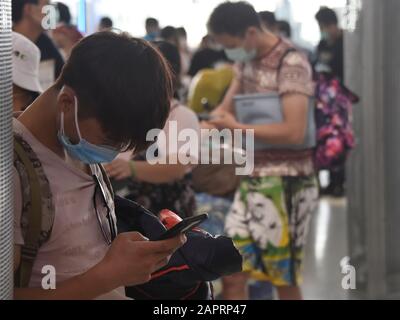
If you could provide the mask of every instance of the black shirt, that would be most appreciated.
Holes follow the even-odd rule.
[[[208,48],[204,48],[197,51],[193,56],[188,74],[193,77],[202,69],[211,68],[218,62],[224,61],[228,61],[224,51],[223,50],[219,51]]]
[[[55,62],[55,79],[57,79],[61,72],[62,68],[64,64],[64,60],[61,55],[59,51],[56,47],[52,40],[44,33],[42,33],[39,37],[36,42],[36,44],[39,48],[41,52],[41,61],[52,60],[56,61]]]
[[[343,39],[342,34],[335,42],[331,43],[326,40],[321,40],[317,48],[317,59],[318,59],[317,63],[322,64],[328,66],[330,70],[330,74],[337,77],[342,81],[344,80],[344,62]]]

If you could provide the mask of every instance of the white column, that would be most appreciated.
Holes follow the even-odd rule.
[[[400,0],[363,0],[358,24],[355,33],[345,35],[346,84],[355,91],[362,99],[359,105],[355,106],[354,121],[357,137],[357,147],[351,157],[348,167],[349,227],[349,248],[352,262],[357,271],[358,294],[362,297],[371,298],[400,297],[400,251],[397,246],[400,241],[400,127],[400,44],[397,38],[400,33],[400,24],[397,15],[400,10]]]
[[[13,298],[13,233],[12,170],[13,160],[12,125],[12,59],[11,22],[11,0],[0,0],[0,300]]]

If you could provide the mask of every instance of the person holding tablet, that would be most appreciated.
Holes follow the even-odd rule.
[[[212,113],[216,116],[209,123],[220,129],[225,128],[233,129],[254,130],[256,142],[264,142],[277,148],[255,149],[255,169],[252,175],[242,180],[225,225],[227,235],[233,238],[244,257],[243,272],[224,279],[224,298],[229,299],[248,299],[247,282],[250,277],[271,282],[276,287],[280,299],[301,299],[300,285],[306,236],[311,215],[316,208],[318,199],[318,188],[312,161],[312,152],[310,148],[302,149],[307,131],[310,100],[314,93],[311,68],[306,57],[289,42],[263,28],[257,13],[251,5],[245,2],[225,2],[217,7],[212,13],[208,23],[209,32],[219,44],[223,45],[228,58],[236,62],[237,75],[220,106]],[[277,123],[259,124],[239,123],[234,114],[234,102],[237,95],[273,94],[279,94],[282,111],[282,121]]]

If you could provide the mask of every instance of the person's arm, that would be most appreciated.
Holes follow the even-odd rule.
[[[119,234],[112,244],[105,257],[101,262],[83,274],[57,284],[56,290],[46,290],[39,288],[14,288],[14,299],[39,300],[85,300],[94,299],[113,290],[122,286],[129,286],[141,284],[148,282],[151,278],[151,274],[165,266],[168,262],[171,255],[186,242],[186,237],[182,235],[165,241],[151,241],[136,232]]]
[[[307,118],[309,102],[309,97],[302,94],[286,94],[282,96],[282,102],[284,121],[280,123],[271,124],[249,125],[240,123],[229,113],[224,113],[218,118],[212,120],[211,123],[220,128],[239,129],[245,130],[250,129],[254,130],[255,138],[266,141],[271,144],[278,144],[299,145],[303,143],[306,131],[307,123]]]
[[[193,165],[175,164],[151,164],[146,161],[138,161],[118,159],[105,166],[108,175],[112,178],[119,180],[130,178],[149,183],[157,184],[170,183],[182,179],[193,167]]]

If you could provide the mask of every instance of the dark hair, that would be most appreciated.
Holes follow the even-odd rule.
[[[179,79],[181,71],[181,61],[180,54],[178,48],[174,45],[168,42],[164,41],[156,41],[152,43],[158,48],[158,49],[167,61],[169,64],[174,77],[174,90],[175,92],[180,84],[180,83]]]
[[[275,15],[275,13],[270,11],[262,11],[258,13],[258,14],[261,20],[267,28],[272,28],[276,26],[277,25],[277,21]]]
[[[258,15],[253,6],[246,2],[240,1],[242,2],[226,2],[221,4],[215,8],[210,17],[208,23],[208,28],[211,33],[217,34],[221,34],[225,33],[234,36],[243,36],[246,31],[249,27],[255,27],[261,30],[261,23]]]
[[[58,11],[59,15],[59,22],[62,22],[68,25],[72,24],[71,23],[71,16],[70,11],[68,6],[63,3],[59,2],[58,1],[55,5]]]
[[[39,2],[39,0],[12,0],[12,20],[15,24],[16,23],[20,22],[23,16],[23,11],[26,4],[38,4]]]
[[[284,20],[279,20],[281,21],[277,21],[277,25],[280,32],[283,33],[284,33],[287,38],[291,38],[292,32],[291,28],[290,23]]]
[[[104,28],[112,28],[113,26],[113,21],[108,17],[102,17],[100,21],[100,25]]]
[[[331,25],[338,25],[338,19],[337,15],[334,10],[331,9],[327,7],[321,7],[319,11],[317,13],[315,17],[319,24],[322,25],[328,26]]]
[[[173,95],[173,83],[169,66],[159,51],[146,41],[132,37],[126,34],[118,34],[111,32],[98,32],[83,39],[75,46],[54,87],[60,89],[65,85],[71,87],[76,93],[79,103],[79,117],[84,118],[94,117],[100,122],[110,142],[114,143],[127,150],[134,148],[137,152],[146,149],[150,143],[146,141],[146,133],[153,128],[162,129],[169,114],[170,106],[170,101]]]
[[[146,19],[145,23],[146,27],[158,27],[159,25],[159,23],[157,19],[150,17]]]
[[[176,29],[177,35],[181,37],[185,37],[185,38],[187,37],[187,33],[184,27],[180,27]]]
[[[171,26],[167,26],[163,28],[160,33],[160,37],[165,40],[172,39],[175,41],[176,40],[178,35],[177,30],[177,29]]]

